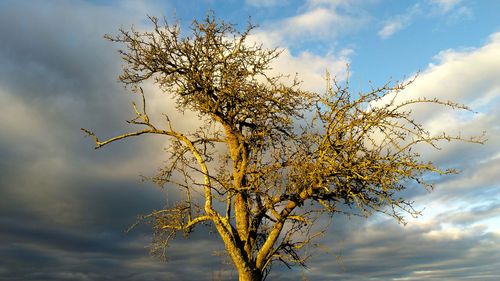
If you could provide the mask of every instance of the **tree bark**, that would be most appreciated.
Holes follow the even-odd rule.
[[[239,280],[240,281],[262,281],[263,276],[259,269],[252,269],[248,267],[239,268],[238,266]]]
[[[233,175],[234,187],[237,191],[234,198],[234,211],[236,223],[236,229],[243,245],[245,251],[250,261],[252,254],[247,241],[249,238],[249,211],[247,191],[241,189],[245,187],[245,175],[247,163],[248,153],[246,150],[242,140],[242,136],[236,129],[227,124],[222,123],[225,130],[228,147],[229,148],[233,164]]]

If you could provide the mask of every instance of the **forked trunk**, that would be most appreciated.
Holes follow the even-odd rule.
[[[262,281],[263,276],[262,275],[260,271],[261,270],[245,268],[243,269],[238,269],[239,279],[239,281]]]

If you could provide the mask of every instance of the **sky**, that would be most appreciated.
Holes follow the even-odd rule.
[[[430,193],[413,186],[405,194],[423,214],[417,218],[409,218],[406,227],[387,216],[375,215],[367,218],[336,216],[323,243],[342,257],[344,269],[332,255],[322,254],[311,261],[304,274],[310,281],[329,280],[498,280],[500,273],[500,95],[500,1],[422,0],[416,1],[384,0],[256,0],[146,1],[48,0],[42,1],[0,0],[0,280],[216,280],[220,274],[223,280],[237,280],[237,272],[212,253],[224,249],[216,235],[200,231],[188,239],[176,239],[169,249],[167,264],[147,256],[151,230],[145,224],[128,233],[123,232],[141,215],[163,207],[167,192],[148,182],[140,182],[140,175],[152,175],[165,159],[165,139],[153,137],[133,138],[94,150],[93,140],[81,134],[80,127],[91,129],[103,137],[112,137],[134,129],[123,122],[133,116],[131,104],[135,96],[116,81],[121,69],[117,45],[104,39],[103,34],[117,34],[118,28],[134,26],[140,30],[151,28],[146,15],[181,18],[182,28],[188,28],[191,20],[203,18],[210,8],[220,18],[244,28],[249,16],[259,25],[250,38],[270,48],[279,46],[284,52],[273,64],[273,72],[298,74],[306,90],[324,91],[326,69],[341,81],[347,77],[346,65],[349,65],[349,77],[358,88],[368,89],[369,81],[380,86],[390,79],[400,80],[420,73],[418,79],[402,93],[409,98],[432,97],[468,104],[476,113],[456,112],[426,105],[414,109],[415,117],[437,135],[442,131],[465,136],[479,135],[486,130],[488,142],[482,145],[452,142],[443,144],[440,151],[422,148],[423,157],[440,165],[459,169],[461,174],[434,178],[436,189]],[[194,116],[177,114],[166,94],[149,83],[146,87],[153,112],[168,112],[177,126],[188,129],[198,123]],[[300,270],[275,267],[269,280],[300,280]]]

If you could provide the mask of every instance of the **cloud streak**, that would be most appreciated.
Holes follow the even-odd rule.
[[[414,19],[421,11],[420,9],[421,7],[420,3],[416,3],[403,14],[397,15],[390,19],[386,21],[382,29],[378,33],[379,37],[385,39],[391,36],[397,32],[404,29],[411,24]]]
[[[427,21],[433,18],[438,18],[443,17],[447,19],[447,23],[455,23],[469,18],[473,16],[471,10],[464,5],[460,5],[461,0],[429,0],[425,1],[419,1],[409,8],[403,13],[391,16],[383,22],[383,27],[378,31],[377,35],[382,39],[386,39],[403,30],[415,24],[421,24],[422,21]]]

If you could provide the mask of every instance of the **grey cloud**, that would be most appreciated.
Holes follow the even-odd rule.
[[[147,255],[146,242],[132,246],[126,244],[150,233],[144,229],[124,236],[123,231],[135,221],[136,216],[161,207],[164,202],[159,190],[150,184],[137,185],[137,174],[148,171],[149,166],[127,167],[132,172],[118,180],[113,174],[130,163],[124,160],[143,155],[146,159],[138,164],[157,164],[150,153],[142,153],[151,141],[145,140],[130,141],[128,145],[118,144],[112,149],[104,149],[99,153],[93,152],[91,139],[85,138],[78,128],[91,126],[98,131],[113,134],[125,131],[123,120],[129,116],[121,109],[130,107],[126,92],[115,80],[120,68],[114,46],[101,37],[106,32],[115,32],[120,25],[138,21],[146,15],[134,15],[122,7],[97,6],[86,2],[74,1],[4,1],[0,3],[0,36],[5,39],[0,46],[0,94],[3,117],[0,121],[0,181],[1,261],[0,274],[3,280],[113,280],[120,279],[137,280],[133,275],[140,275],[143,269],[137,267],[135,272],[127,272],[124,265],[126,261]],[[158,276],[169,270],[157,265]]]
[[[468,210],[463,211],[449,214],[445,216],[444,220],[449,223],[457,224],[461,226],[466,227],[471,225],[475,223],[479,223],[484,220],[490,219],[491,218],[500,217],[500,202],[495,201],[493,202],[488,202],[481,206],[475,206]]]
[[[381,220],[376,223],[370,223],[355,229],[344,239],[342,257],[348,271],[344,272],[340,269],[334,270],[334,258],[322,257],[308,273],[311,275],[311,280],[324,280],[322,272],[331,272],[331,276],[343,280],[396,280],[400,278],[407,280],[437,280],[446,276],[452,276],[454,280],[468,280],[473,277],[479,280],[495,280],[490,274],[495,271],[499,263],[497,259],[490,256],[479,254],[485,251],[494,256],[500,256],[498,245],[500,238],[499,234],[487,233],[483,234],[465,230],[458,240],[444,233],[437,239],[427,235],[440,228],[439,224],[429,228],[420,228],[416,226],[409,226],[404,228],[392,221]],[[486,250],[484,246],[489,244],[492,248]],[[334,243],[332,247],[338,247]]]
[[[63,229],[21,225],[2,221],[9,229],[8,233],[0,235],[1,238],[11,242],[7,245],[2,245],[0,256],[6,263],[7,268],[2,275],[5,280],[149,280],[161,280],[165,277],[169,280],[208,280],[212,270],[225,270],[225,275],[231,275],[230,271],[218,264],[219,260],[212,258],[212,251],[221,249],[222,245],[206,238],[200,239],[179,240],[168,250],[172,252],[171,262],[165,263],[147,257],[145,246],[149,242],[144,237],[150,236],[145,227],[127,235],[118,235],[112,231],[108,233],[88,230],[82,233],[80,229],[63,230]]]
[[[53,95],[64,95],[81,93],[96,94],[92,91],[105,81],[113,78],[117,64],[112,58],[112,49],[104,47],[105,41],[101,38],[105,31],[103,22],[110,26],[112,13],[106,13],[82,2],[77,7],[61,1],[48,1],[44,3],[38,2],[13,1],[2,4],[2,21],[9,24],[1,24],[0,33],[3,38],[9,38],[2,45],[2,60],[8,67],[2,67],[2,83],[16,88],[16,94],[28,95],[32,98],[46,99]],[[96,53],[96,48],[102,50]]]

